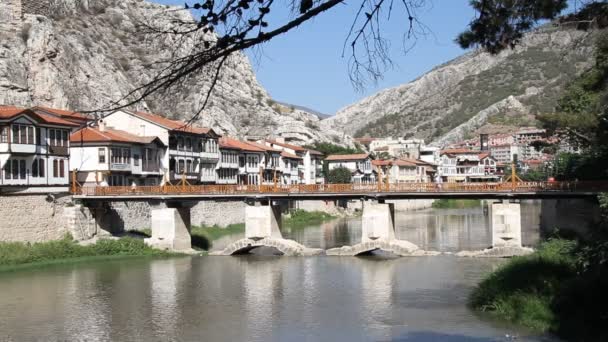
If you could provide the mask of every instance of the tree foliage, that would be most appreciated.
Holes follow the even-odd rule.
[[[327,182],[333,184],[346,184],[351,183],[351,172],[348,168],[344,167],[333,168],[328,174],[327,177]]]
[[[525,32],[531,29],[539,21],[545,19],[553,19],[568,6],[568,0],[547,0],[525,1],[501,0],[472,0],[471,5],[479,15],[470,23],[469,28],[458,36],[457,41],[461,47],[466,48],[480,46],[493,53],[497,53],[507,48],[513,48],[520,40]]]

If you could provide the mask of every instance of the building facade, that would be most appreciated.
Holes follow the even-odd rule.
[[[71,130],[77,128],[77,124],[49,115],[22,108],[5,106],[0,106],[0,173],[0,186],[68,186],[70,180],[69,169],[69,151],[70,147],[69,138]]]
[[[351,173],[351,182],[358,184],[367,184],[376,182],[376,171],[373,170],[372,163],[372,157],[368,154],[349,154],[347,155],[330,155],[326,157],[325,161],[328,165],[328,170],[331,171],[337,168],[347,168]]]

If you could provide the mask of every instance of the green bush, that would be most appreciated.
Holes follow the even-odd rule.
[[[347,168],[343,167],[339,167],[329,171],[327,177],[327,182],[333,184],[346,184],[351,183],[351,171]]]
[[[284,226],[295,228],[310,225],[320,224],[321,223],[335,218],[335,216],[329,214],[324,212],[318,211],[307,211],[300,209],[298,209],[292,212],[291,211],[289,218],[284,219],[283,222]]]

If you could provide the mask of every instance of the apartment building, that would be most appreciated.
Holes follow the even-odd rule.
[[[287,143],[281,137],[276,139],[262,140],[258,142],[278,150],[283,151],[290,155],[295,155],[301,158],[301,163],[298,164],[299,174],[299,184],[319,184],[324,182],[323,169],[323,154],[318,151]]]
[[[471,182],[494,181],[499,180],[500,177],[497,174],[497,162],[489,153],[485,152],[482,153],[468,149],[448,149],[441,152],[440,164],[438,165],[437,172],[438,180],[445,182]]]

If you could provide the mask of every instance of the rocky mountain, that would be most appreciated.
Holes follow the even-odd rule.
[[[347,133],[357,137],[370,136],[390,136],[423,138],[438,144],[444,144],[472,137],[481,130],[505,131],[520,126],[535,125],[535,113],[553,111],[564,85],[590,66],[593,61],[593,41],[598,31],[581,31],[566,25],[548,24],[526,35],[518,48],[493,55],[480,51],[473,51],[437,67],[410,83],[381,91],[339,111],[335,116],[322,121],[322,127],[328,129],[342,129]]]
[[[28,106],[39,105],[75,110],[95,110],[121,98],[155,76],[161,66],[158,62],[166,58],[177,49],[173,37],[143,33],[141,23],[169,16],[185,21],[193,21],[190,12],[140,0],[1,0],[0,5],[0,104]],[[318,129],[319,119],[316,115],[292,108],[279,108],[266,91],[258,82],[246,56],[242,54],[234,54],[226,63],[208,107],[199,120],[201,124],[235,136],[282,136],[293,142],[338,141],[343,139],[342,134],[331,130],[322,131]],[[197,111],[205,96],[210,83],[209,75],[201,74],[190,79],[178,88],[152,96],[133,108],[166,114],[170,117],[188,119]]]

